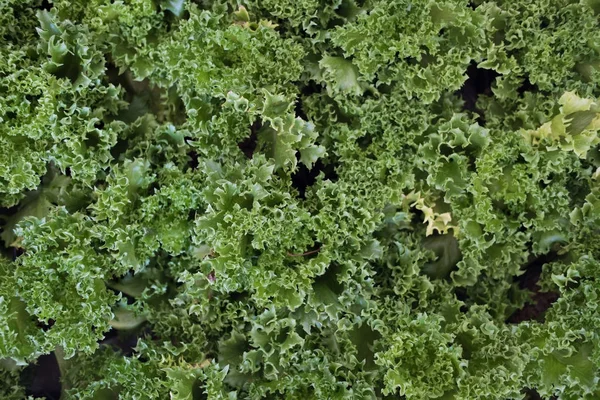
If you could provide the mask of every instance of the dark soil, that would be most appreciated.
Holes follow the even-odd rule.
[[[543,265],[553,260],[557,256],[553,254],[549,254],[538,259],[533,262],[526,268],[526,272],[518,279],[520,288],[531,292],[531,303],[527,304],[521,309],[516,311],[507,319],[506,323],[521,323],[519,322],[534,320],[539,322],[543,322],[545,313],[555,301],[559,298],[559,294],[555,292],[542,292],[538,284],[542,270]]]

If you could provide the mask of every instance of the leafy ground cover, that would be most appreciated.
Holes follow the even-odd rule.
[[[600,1],[594,0],[55,0],[0,0],[0,364],[0,399],[407,399],[565,399],[600,399],[600,85]]]

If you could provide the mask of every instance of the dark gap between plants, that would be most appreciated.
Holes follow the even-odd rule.
[[[26,388],[26,395],[36,398],[40,398],[44,397],[48,400],[59,400],[61,395],[60,370],[54,353],[40,356],[35,364],[31,364],[25,368],[21,374],[21,385]]]
[[[47,324],[42,321],[38,321],[36,325],[44,331],[46,332],[46,331],[50,330],[55,323],[56,322],[52,319],[49,319]]]
[[[188,153],[189,160],[188,162],[188,166],[193,170],[195,170],[198,168],[199,164],[199,157],[196,151],[193,150]]]
[[[313,286],[313,290],[328,290],[336,296],[338,296],[343,292],[344,288],[343,284],[338,281],[338,277],[342,271],[341,267],[337,264],[333,263],[333,264],[329,266],[323,275],[318,276],[314,279]]]
[[[14,261],[19,257],[24,254],[24,249],[22,248],[12,247],[12,260]]]
[[[475,10],[478,6],[478,4],[477,4],[473,1],[469,1],[469,2],[468,6],[472,9]]]
[[[478,67],[476,62],[472,61],[466,72],[468,77],[461,88],[458,93],[464,102],[464,110],[469,111],[479,116],[477,121],[483,126],[485,125],[485,121],[483,117],[482,111],[478,109],[476,104],[479,96],[484,95],[488,96],[492,95],[492,86],[496,79],[500,74],[493,70],[480,68]]]
[[[50,1],[46,0],[43,0],[39,8],[42,10],[50,11],[53,7],[53,5]]]
[[[365,134],[365,135],[360,137],[356,139],[356,143],[359,147],[361,150],[366,151],[373,141],[373,136],[369,134]]]
[[[301,89],[303,96],[308,96],[312,94],[319,93],[325,91],[325,87],[321,84],[313,80],[311,80]]]
[[[522,391],[526,396],[526,400],[544,400],[535,389],[534,389],[527,388]],[[556,396],[552,396],[547,400],[556,400],[557,398]]]
[[[306,121],[308,121],[308,117],[304,110],[302,101],[299,97],[296,101],[295,106],[295,113],[296,117],[298,117]]]
[[[132,357],[134,353],[134,348],[137,346],[138,338],[143,335],[137,334],[133,331],[128,331],[113,329],[112,328],[98,344],[108,346],[120,352],[126,357]],[[149,331],[149,329],[145,327],[144,331]]]
[[[519,88],[518,87],[517,92],[521,95],[522,95],[526,92],[536,92],[540,89],[538,89],[537,85],[532,84],[528,77],[525,77],[523,82]]]
[[[467,293],[466,288],[462,287],[459,287],[455,289],[455,293],[456,299],[464,303],[460,308],[460,312],[465,313],[468,311],[469,307],[467,304],[468,302],[468,297]]]
[[[0,216],[10,216],[15,214],[19,209],[22,205],[21,203],[18,203],[10,207],[0,207]]]
[[[238,143],[238,146],[243,153],[244,153],[247,158],[252,159],[253,155],[257,148],[258,140],[258,132],[262,127],[262,123],[258,120],[252,124],[250,128],[251,134],[247,138],[242,141]]]
[[[205,392],[204,388],[202,386],[202,380],[198,379],[194,384],[192,390],[192,400],[208,400],[208,396]]]
[[[110,55],[106,56],[107,61],[105,64],[106,76],[109,83],[117,87],[121,86],[125,91],[125,100],[129,103],[131,103],[133,96],[137,91],[135,87],[133,86],[131,77],[129,71],[126,71],[120,74],[120,70],[114,63]]]
[[[516,279],[520,288],[531,292],[531,303],[527,304],[521,309],[514,312],[506,321],[508,323],[519,323],[524,321],[535,320],[540,322],[544,322],[544,314],[559,297],[559,294],[555,292],[541,292],[538,284],[542,271],[543,265],[554,261],[558,259],[558,254],[554,251],[537,258],[528,265],[524,274]]]
[[[231,292],[229,295],[229,299],[231,303],[237,302],[235,303],[243,302],[243,303],[247,302],[250,297],[250,293],[247,291],[234,291],[236,292]]]
[[[334,182],[338,180],[338,176],[335,170],[335,166],[331,164],[323,164],[322,160],[318,160],[313,166],[312,169],[308,169],[304,164],[300,163],[296,172],[292,176],[292,185],[298,192],[298,198],[305,199],[306,197],[306,190],[313,185],[321,172],[324,174],[324,179]]]

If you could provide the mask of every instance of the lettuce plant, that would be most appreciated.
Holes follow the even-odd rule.
[[[4,399],[237,399],[546,399],[600,399],[600,1],[587,0],[0,0],[0,241],[0,397]],[[35,377],[52,375],[47,360],[56,364],[55,385],[39,386]]]

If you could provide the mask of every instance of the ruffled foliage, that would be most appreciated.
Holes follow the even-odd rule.
[[[593,0],[319,0],[52,0],[0,0],[0,240],[0,398],[17,400],[36,395],[31,387],[32,368],[42,355],[53,354],[59,366],[63,399],[445,399],[525,399],[531,394],[564,400],[600,399],[600,2]]]

